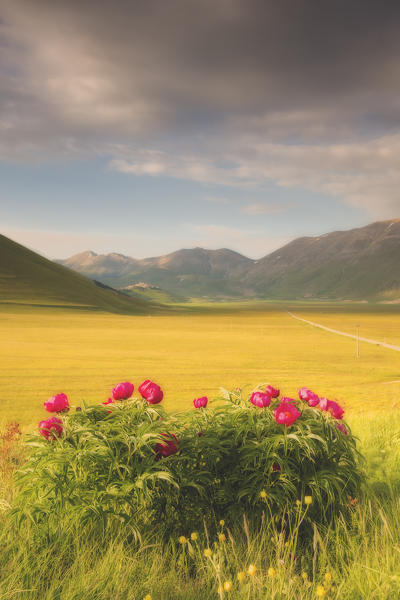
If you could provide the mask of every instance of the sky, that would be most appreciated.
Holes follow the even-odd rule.
[[[183,247],[230,248],[256,259],[297,237],[362,226],[374,221],[400,217],[400,3],[396,0],[143,0],[2,0],[0,11],[0,232],[50,258],[64,258],[88,249],[101,253],[116,252],[140,258],[168,253]]]

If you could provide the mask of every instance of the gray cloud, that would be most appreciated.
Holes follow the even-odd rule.
[[[343,199],[352,205],[364,208],[375,218],[396,216],[400,209],[400,172],[398,168],[398,158],[400,154],[400,133],[369,140],[360,140],[344,143],[316,144],[285,144],[261,141],[257,137],[225,138],[223,143],[215,141],[202,152],[200,148],[193,155],[127,149],[124,157],[111,161],[110,166],[119,171],[136,175],[166,176],[195,181],[205,184],[217,184],[250,189],[272,180],[282,187],[301,188]],[[248,205],[246,213],[251,214],[261,214],[263,207]]]
[[[3,0],[0,26],[1,48],[0,158],[12,160],[109,155],[113,168],[135,174],[166,175],[189,178],[202,183],[214,182],[230,185],[258,185],[269,178],[284,186],[299,186],[337,196],[373,211],[378,199],[384,213],[400,208],[396,189],[399,183],[393,164],[393,153],[398,151],[398,138],[390,133],[400,129],[400,3],[394,0],[280,0],[129,0],[109,1],[79,0]]]

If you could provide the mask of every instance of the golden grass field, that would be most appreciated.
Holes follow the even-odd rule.
[[[46,415],[41,405],[48,397],[65,391],[74,407],[84,400],[94,404],[108,398],[111,385],[128,379],[137,386],[143,379],[150,378],[159,383],[165,391],[165,407],[172,410],[182,410],[190,406],[193,398],[204,395],[212,397],[218,394],[219,388],[252,387],[262,382],[277,384],[285,395],[296,395],[298,387],[306,385],[321,395],[339,399],[346,408],[348,417],[400,405],[400,353],[368,344],[361,344],[361,355],[357,360],[355,341],[320,330],[292,319],[283,308],[269,305],[203,306],[198,312],[155,316],[126,316],[81,310],[3,306],[0,310],[1,335],[0,342],[0,383],[1,423],[16,420],[27,430],[35,429],[38,421]],[[300,316],[344,331],[355,332],[355,323],[360,323],[360,335],[400,345],[400,314],[342,308],[333,310],[316,307],[292,306],[291,310]]]

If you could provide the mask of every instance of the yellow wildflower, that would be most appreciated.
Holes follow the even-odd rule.
[[[198,539],[198,535],[197,532],[195,532],[191,533],[191,537],[190,535],[192,541],[196,541]]]
[[[299,506],[301,505],[301,500],[297,499],[296,501],[296,505]]]
[[[207,557],[211,557],[212,555],[212,550],[210,548],[206,548],[204,551],[204,556]]]
[[[265,490],[262,490],[260,493],[260,497],[263,499],[265,499],[267,496],[267,494]]]
[[[226,537],[224,533],[219,533],[218,536],[218,538],[220,542],[224,542],[226,539]]]
[[[306,581],[308,580],[308,574],[306,572],[302,572],[301,576],[305,582]]]
[[[248,574],[252,576],[256,573],[257,569],[257,568],[254,564],[250,564],[248,568]]]
[[[143,600],[152,600],[152,598],[150,594],[147,594],[144,598]]]
[[[271,567],[268,570],[268,576],[270,577],[274,577],[276,576],[276,572],[275,568]]]
[[[244,581],[245,577],[245,573],[243,571],[239,571],[237,575],[237,579],[240,583]]]
[[[318,598],[322,598],[325,597],[326,593],[324,586],[320,585],[318,585],[316,589],[316,595]]]
[[[180,536],[179,539],[179,543],[183,545],[188,541],[186,537],[184,536]]]
[[[225,522],[222,518],[219,522],[220,526],[223,527],[224,527],[225,523]]]
[[[312,496],[305,496],[304,500],[306,505],[310,505],[312,502]]]
[[[325,582],[327,582],[327,583],[331,582],[332,578],[332,576],[330,572],[327,572],[324,577]]]
[[[225,581],[223,585],[224,591],[229,592],[232,590],[233,584],[232,586],[232,581],[228,580],[230,581]]]

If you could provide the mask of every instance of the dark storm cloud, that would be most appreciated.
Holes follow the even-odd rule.
[[[14,59],[19,72],[4,79],[15,95],[18,113],[23,119],[25,111],[38,112],[37,100],[43,100],[51,121],[59,119],[63,130],[75,135],[96,126],[109,133],[147,134],[165,127],[169,130],[212,125],[233,116],[267,116],[272,113],[324,110],[330,121],[372,118],[374,125],[399,124],[400,110],[397,98],[400,86],[400,2],[321,0],[254,1],[250,0],[160,0],[105,2],[85,1],[13,0],[5,4],[3,33],[7,44],[16,46]]]
[[[357,187],[357,204],[364,193],[354,181],[369,172],[376,158],[397,153],[398,139],[392,135],[400,126],[400,5],[399,1],[355,0],[155,0],[106,2],[90,0],[4,0],[0,28],[2,40],[1,79],[0,152],[3,158],[16,158],[35,154],[52,155],[110,154],[115,168],[136,174],[169,175],[222,183],[255,182],[269,177],[282,185],[301,185],[321,189],[319,182],[310,184],[310,167],[318,164],[318,157],[322,152],[321,168],[331,183],[328,192]],[[391,211],[398,201],[394,187],[387,204]],[[294,153],[295,146],[309,145],[300,157]],[[343,181],[343,155],[348,157]],[[368,146],[364,163],[362,158],[364,142]],[[221,160],[233,168],[220,168]]]

